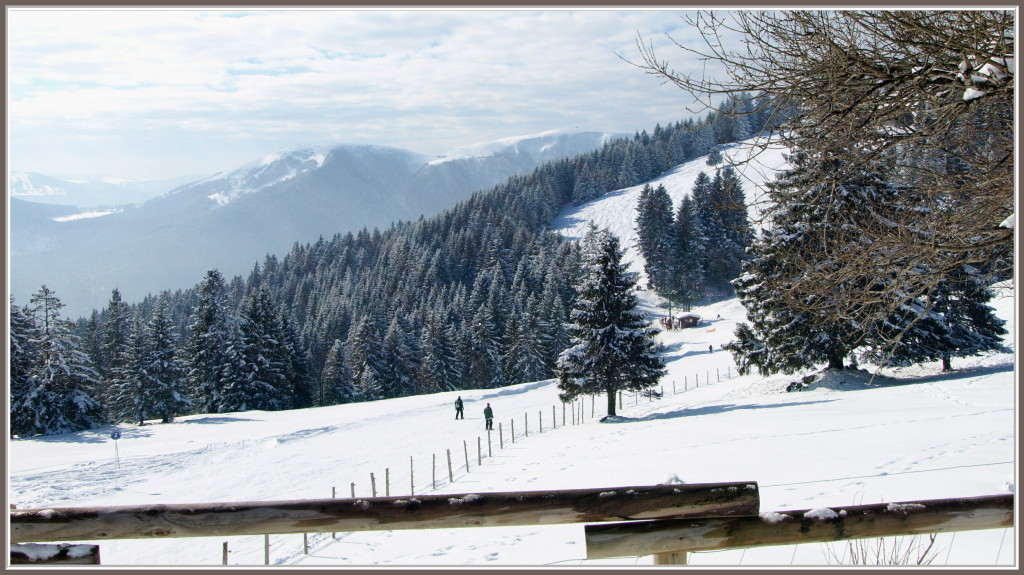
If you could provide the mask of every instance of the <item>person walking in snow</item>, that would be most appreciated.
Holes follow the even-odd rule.
[[[484,410],[485,422],[486,423],[485,430],[492,430],[493,422],[493,410],[488,402]]]
[[[464,419],[463,407],[463,402],[460,395],[455,402],[456,415],[455,419]]]

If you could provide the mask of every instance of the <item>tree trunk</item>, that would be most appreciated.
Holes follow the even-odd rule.
[[[942,359],[942,372],[947,372],[952,370],[951,363],[951,359],[949,355],[944,355]]]
[[[616,394],[615,390],[609,389],[607,390],[607,394],[608,416],[616,416]]]
[[[844,369],[843,359],[846,355],[843,353],[834,353],[829,355],[828,369],[835,369],[840,370]]]

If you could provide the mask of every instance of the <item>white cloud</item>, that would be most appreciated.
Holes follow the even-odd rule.
[[[555,128],[633,131],[686,117],[687,96],[628,64],[616,55],[639,59],[635,44],[638,35],[668,47],[664,32],[685,38],[683,12],[659,10],[356,10],[348,9],[221,11],[182,9],[13,9],[8,10],[9,119],[12,168],[40,171],[60,159],[63,173],[78,171],[75,162],[106,170],[132,163],[136,158],[119,156],[134,148],[137,155],[156,148],[167,154],[168,167],[154,177],[206,170],[256,148],[269,151],[301,143],[335,140],[394,145],[432,154],[457,145]],[[222,155],[197,154],[189,141],[221,142]]]

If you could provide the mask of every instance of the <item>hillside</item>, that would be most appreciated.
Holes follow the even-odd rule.
[[[64,317],[77,318],[104,307],[116,287],[127,301],[138,301],[149,294],[192,287],[208,269],[216,268],[229,277],[247,273],[268,255],[283,256],[296,243],[308,243],[340,233],[387,228],[393,223],[431,216],[482,190],[551,161],[592,151],[614,136],[608,134],[547,132],[454,150],[444,158],[432,158],[405,150],[381,146],[328,145],[288,149],[253,161],[234,170],[182,185],[147,201],[108,210],[62,208],[56,217],[23,199],[11,199],[10,244],[11,291],[22,305],[44,284],[56,292],[66,306]]]
[[[697,328],[662,333],[668,367],[662,400],[625,396],[618,422],[600,423],[602,400],[582,402],[583,423],[563,425],[554,381],[546,380],[497,389],[467,390],[293,411],[205,414],[183,417],[171,424],[118,427],[123,437],[114,445],[110,426],[85,432],[9,442],[10,502],[22,507],[144,504],[296,499],[347,496],[354,482],[357,497],[368,497],[371,472],[380,490],[389,469],[392,495],[409,494],[409,458],[413,457],[415,493],[445,494],[687,483],[757,481],[764,511],[998,494],[1014,490],[1016,480],[1014,292],[1005,285],[993,303],[1007,322],[1009,351],[955,361],[953,373],[941,373],[938,363],[886,372],[873,380],[866,371],[829,374],[803,393],[784,392],[792,377],[737,376],[730,355],[720,350],[745,312],[735,299],[693,309],[705,319]],[[272,537],[271,562],[276,565],[532,565],[587,566],[651,564],[651,557],[585,562],[582,525],[565,526],[357,533],[313,536],[310,556],[303,556],[301,535]],[[189,540],[101,542],[101,554],[106,565],[220,565],[223,540],[229,542],[231,565],[263,565],[262,536]],[[1014,530],[997,530],[940,536],[934,565],[1012,565],[1016,557]],[[555,227],[567,237],[591,220],[621,233],[626,247],[634,213],[630,188],[563,212]],[[692,565],[824,565],[830,561],[824,546],[817,545],[694,554]],[[483,435],[482,407],[489,401],[505,431],[515,420],[517,442],[495,451],[477,468],[474,446]],[[661,176],[678,179],[672,193],[684,192],[700,163]],[[459,394],[467,403],[466,420],[454,421],[452,403]],[[449,448],[456,466],[454,482],[448,483],[442,462]],[[463,440],[471,447],[470,470],[460,463]],[[658,301],[641,291],[645,309],[658,313]],[[431,456],[438,457],[437,487],[431,485]],[[544,433],[536,433],[536,414],[543,414]],[[782,158],[765,154],[760,163],[767,166]],[[527,416],[531,422],[529,438],[521,435]],[[559,427],[549,427],[553,407]]]
[[[646,485],[679,480],[689,483],[758,481],[764,511],[1005,493],[1015,486],[1014,356],[1002,353],[959,362],[957,372],[942,375],[937,364],[898,372],[869,384],[864,373],[830,378],[806,392],[785,393],[786,378],[735,377],[729,354],[706,349],[727,339],[742,310],[733,300],[695,311],[712,320],[699,328],[663,334],[670,364],[662,401],[624,397],[621,422],[600,424],[600,399],[592,418],[590,401],[583,401],[584,424],[550,429],[549,415],[558,398],[552,380],[494,390],[473,390],[304,410],[189,416],[167,425],[120,426],[119,470],[108,429],[10,443],[10,501],[21,507],[175,503],[318,498],[348,495],[352,482],[359,497],[369,496],[369,475],[374,472],[381,492],[386,468],[390,469],[393,496],[409,493],[408,458],[415,459],[416,493],[457,493]],[[279,536],[272,539],[272,563],[280,565],[561,565],[650,564],[650,557],[586,562],[582,525],[340,534],[315,537],[310,557],[301,555],[302,536]],[[219,565],[222,537],[196,540],[101,542],[101,554],[107,565]],[[1014,560],[1013,531],[963,532],[940,538],[937,565],[1005,565]],[[696,565],[824,564],[822,545],[807,546],[696,554],[690,561]],[[460,462],[463,440],[473,446],[483,433],[480,411],[490,401],[506,433],[515,417],[518,441],[498,451],[478,468],[473,454],[468,475]],[[262,565],[262,537],[228,538],[232,564]],[[522,437],[522,421],[544,412],[545,432]],[[442,469],[446,449],[451,449],[457,466],[455,481],[449,485]],[[457,394],[467,401],[467,419],[455,422],[451,405]],[[1013,294],[1007,293],[997,301],[1001,316],[1012,320]],[[431,454],[438,454],[438,488],[430,489]]]

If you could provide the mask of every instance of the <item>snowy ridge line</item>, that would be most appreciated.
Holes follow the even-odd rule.
[[[940,468],[891,472],[886,472],[877,474],[843,477],[837,478],[812,480],[771,485],[761,485],[762,488],[781,487],[797,485],[804,485],[856,479],[865,479],[892,476],[958,470],[970,468],[984,467],[1000,465],[1014,465],[1015,461],[1004,461],[998,462],[962,465]]]

